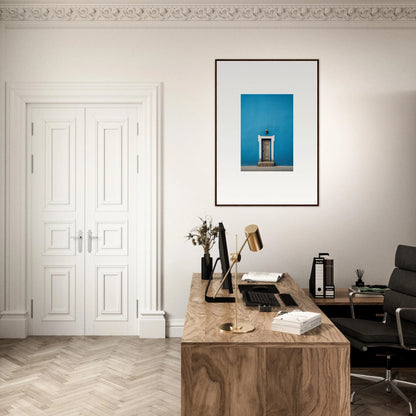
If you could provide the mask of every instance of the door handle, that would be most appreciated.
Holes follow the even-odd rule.
[[[72,239],[77,239],[78,241],[78,252],[82,254],[83,246],[82,242],[83,236],[82,230],[79,230],[77,236],[71,236]]]
[[[92,231],[90,230],[88,230],[88,252],[91,253],[92,249],[92,239],[98,239],[98,236],[94,236],[92,235]]]

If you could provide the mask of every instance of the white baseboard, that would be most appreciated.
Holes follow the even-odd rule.
[[[140,314],[140,338],[166,338],[166,328],[165,311],[142,311]]]
[[[26,338],[28,334],[28,314],[24,313],[2,312],[0,315],[0,338]]]
[[[171,319],[166,322],[163,310],[158,312],[144,312],[140,314],[140,338],[155,338],[176,337],[181,338],[183,334],[184,324],[184,319]],[[26,338],[28,335],[28,313],[17,313],[3,312],[0,316],[0,338]]]
[[[177,337],[181,338],[183,334],[184,324],[184,319],[170,319],[167,324],[167,337],[171,338],[172,337]]]

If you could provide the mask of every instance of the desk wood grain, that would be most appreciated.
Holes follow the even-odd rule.
[[[272,331],[271,322],[279,310],[292,308],[276,308],[270,313],[261,313],[255,308],[246,308],[239,293],[239,320],[253,324],[256,330],[247,334],[225,334],[218,331],[219,324],[233,321],[234,304],[206,303],[204,299],[205,282],[197,274],[193,276],[182,342],[182,416],[235,416],[273,416],[277,415],[294,416],[341,416],[350,414],[349,393],[349,343],[326,316],[322,314],[322,325],[302,336]],[[318,308],[288,274],[277,285],[281,293],[290,293],[299,305],[298,309],[321,312]],[[214,280],[213,290],[219,280]]]

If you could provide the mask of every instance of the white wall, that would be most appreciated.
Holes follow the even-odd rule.
[[[224,221],[231,248],[236,232],[242,240],[245,224],[259,224],[265,247],[260,253],[245,252],[239,270],[288,271],[301,286],[306,287],[313,255],[328,250],[335,260],[335,282],[338,287],[346,287],[354,281],[354,268],[365,268],[364,281],[385,283],[393,266],[395,246],[399,243],[416,245],[416,32],[412,27],[383,28],[376,25],[366,28],[331,25],[317,27],[289,26],[256,28],[252,25],[237,25],[222,28],[208,22],[190,26],[161,24],[157,26],[89,27],[12,25],[0,32],[4,41],[1,59],[3,70],[1,82],[102,82],[163,82],[163,260],[164,307],[170,319],[184,319],[192,271],[199,271],[202,250],[193,247],[183,236],[198,222],[197,216],[209,214],[217,221]],[[215,58],[318,58],[320,62],[320,207],[214,207],[214,62]]]

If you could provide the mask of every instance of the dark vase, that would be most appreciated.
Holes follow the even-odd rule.
[[[207,257],[203,256],[201,259],[201,279],[206,280],[208,280],[209,279],[212,272],[212,269],[213,261],[212,257]],[[208,262],[207,260],[208,258]]]
[[[365,286],[364,282],[360,277],[356,282],[356,287],[363,287]]]

